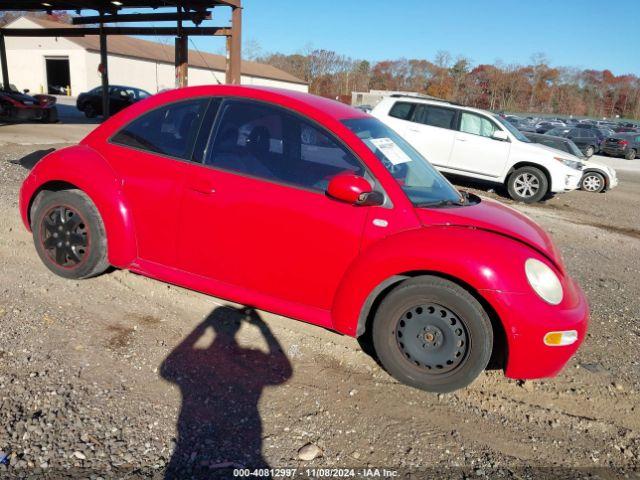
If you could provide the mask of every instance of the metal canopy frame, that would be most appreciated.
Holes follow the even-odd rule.
[[[32,29],[0,28],[0,63],[3,84],[7,89],[10,85],[4,37],[73,37],[89,35],[98,35],[100,39],[100,47],[103,115],[105,119],[109,116],[107,39],[109,35],[164,35],[175,36],[175,53],[176,87],[185,87],[188,82],[188,36],[225,36],[227,53],[226,84],[240,84],[241,72],[241,29],[242,11],[241,0],[79,0],[72,1],[66,0],[0,0],[0,11],[27,11],[51,13],[55,11],[73,11],[79,15],[83,11],[90,10],[98,12],[98,16],[89,16],[75,17],[72,21],[74,25],[98,24],[98,27],[80,27],[36,28]],[[201,22],[211,18],[210,10],[216,7],[231,7],[231,27],[200,27]],[[105,24],[117,22],[121,23],[141,21],[176,21],[176,27],[121,27],[105,26]],[[125,14],[118,13],[124,8],[148,9],[152,11],[143,13]],[[163,7],[175,8],[176,12],[152,12]],[[183,21],[192,21],[196,27],[183,27]]]

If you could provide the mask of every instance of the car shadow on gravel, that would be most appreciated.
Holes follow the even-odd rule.
[[[54,151],[56,148],[47,148],[49,149],[38,150],[30,153],[19,159],[15,160],[11,160],[11,163],[18,164],[25,168],[25,169],[30,170],[43,158],[48,154]]]
[[[235,308],[223,306],[215,309],[167,357],[161,365],[160,374],[164,379],[177,385],[181,389],[182,403],[177,426],[178,434],[174,451],[165,473],[165,479],[196,478],[231,478],[233,468],[270,468],[262,456],[262,425],[258,405],[263,390],[266,386],[283,384],[291,377],[292,368],[279,343],[257,312],[250,308]],[[235,339],[243,321],[258,327],[268,346],[268,353],[255,349],[241,347]]]

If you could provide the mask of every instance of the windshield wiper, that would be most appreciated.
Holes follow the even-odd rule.
[[[430,207],[451,206],[466,206],[467,202],[448,200],[439,200],[437,201],[417,203],[415,207]]]
[[[465,206],[471,204],[468,192],[463,190],[459,192],[462,198],[460,201],[450,200],[450,199],[434,201],[430,202],[424,202],[416,204],[417,207],[429,207],[452,206]]]

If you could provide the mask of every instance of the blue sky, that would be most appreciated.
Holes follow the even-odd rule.
[[[640,0],[617,0],[611,4],[601,0],[403,0],[399,1],[363,0],[243,0],[243,42],[256,41],[264,52],[296,53],[307,47],[330,49],[349,56],[372,61],[404,57],[433,59],[438,50],[447,50],[454,56],[463,55],[471,59],[474,64],[495,62],[527,64],[534,53],[543,52],[554,66],[570,66],[582,68],[609,69],[615,74],[634,73],[640,76],[640,54],[637,46],[640,15]],[[225,45],[223,39],[195,38],[198,49],[220,53]],[[226,24],[229,16],[219,7],[215,24]]]

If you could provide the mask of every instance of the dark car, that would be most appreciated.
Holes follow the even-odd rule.
[[[109,87],[109,110],[111,114],[116,113],[130,105],[144,98],[150,96],[150,93],[138,88],[113,85]],[[92,118],[102,114],[102,86],[95,88],[88,92],[82,93],[78,96],[76,104],[77,108],[84,113],[87,118]]]
[[[560,122],[556,121],[542,121],[535,125],[535,132],[538,133],[545,133],[550,130],[555,128],[564,126],[564,124]]]
[[[587,128],[567,127],[557,127],[546,132],[547,135],[562,137],[567,138],[573,141],[586,157],[590,157],[599,150],[600,141],[596,135],[595,131]]]
[[[506,119],[507,121],[517,129],[522,132],[535,132],[536,130],[532,124],[525,120],[520,118],[515,117],[511,117]]]
[[[639,133],[640,129],[634,127],[622,126],[621,126],[616,128],[615,127],[614,131],[616,134],[621,133]]]
[[[28,95],[29,90],[25,90],[21,92],[13,85],[9,85],[8,89],[0,86],[0,121],[5,122],[15,122],[28,121],[32,120],[46,122],[58,122],[58,117],[55,97],[47,95]]]
[[[602,150],[605,154],[613,156],[623,157],[628,160],[634,160],[640,151],[640,132],[634,133],[621,133],[609,138],[605,139],[602,146]]]
[[[590,130],[598,139],[598,147],[597,151],[599,150],[602,143],[607,137],[612,136],[615,132],[610,128],[602,125],[584,124],[585,123],[576,125],[576,128],[580,128]]]
[[[546,134],[530,133],[528,132],[523,134],[530,140],[535,143],[537,143],[562,151],[566,152],[583,160],[587,159],[583,153],[571,139],[558,136],[553,136],[548,133]]]

